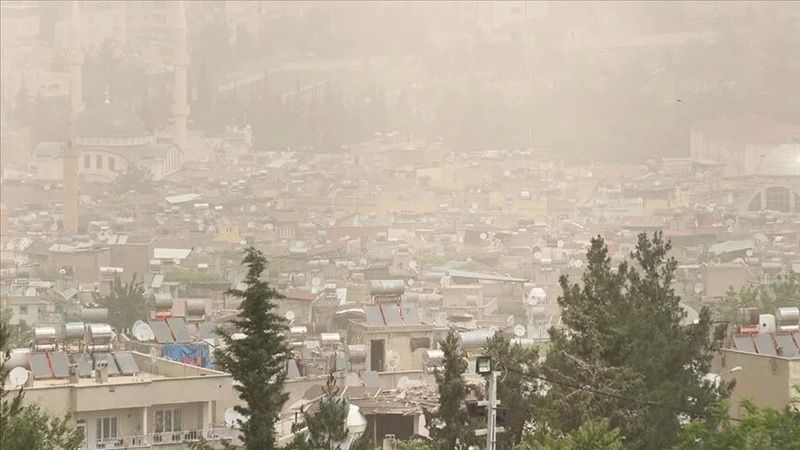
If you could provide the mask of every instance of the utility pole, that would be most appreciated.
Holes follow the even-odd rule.
[[[489,389],[489,396],[487,408],[487,433],[486,450],[496,450],[496,422],[497,400],[497,381],[498,371],[492,371],[488,381],[490,382]]]

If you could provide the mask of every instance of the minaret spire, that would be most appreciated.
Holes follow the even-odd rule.
[[[174,69],[175,82],[174,91],[174,105],[173,109],[175,132],[174,140],[176,145],[182,150],[186,150],[187,140],[187,120],[189,111],[189,107],[187,103],[187,68],[189,59],[187,48],[187,31],[185,6],[183,0],[179,0],[175,2],[176,8],[175,26],[176,30],[176,51]]]
[[[63,193],[63,231],[67,234],[75,234],[78,230],[78,161],[79,151],[75,141],[78,118],[84,107],[82,96],[82,70],[83,56],[82,41],[80,37],[81,31],[79,4],[77,0],[73,0],[71,6],[70,49],[70,92],[71,110],[69,116],[68,141],[63,153],[62,163]]]

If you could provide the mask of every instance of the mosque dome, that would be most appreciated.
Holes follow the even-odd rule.
[[[150,135],[145,125],[135,112],[123,106],[105,102],[100,104],[89,107],[79,115],[76,132],[78,138],[132,138]]]

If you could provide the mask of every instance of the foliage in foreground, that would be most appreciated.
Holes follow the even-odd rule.
[[[349,411],[349,406],[345,398],[339,395],[340,390],[336,385],[336,379],[333,373],[329,373],[323,395],[318,404],[318,410],[313,414],[303,409],[304,422],[307,433],[296,433],[292,448],[298,450],[335,449],[348,435],[349,431],[346,425],[347,416]]]
[[[727,396],[730,387],[724,383],[718,387],[701,379],[709,372],[712,355],[720,343],[725,330],[717,329],[713,334],[710,312],[703,307],[695,324],[682,324],[686,314],[672,288],[677,262],[668,256],[671,247],[658,232],[651,238],[642,233],[629,260],[612,269],[606,245],[601,237],[592,238],[582,285],[571,284],[566,276],[561,277],[562,296],[558,299],[565,328],[551,330],[552,344],[542,371],[549,382],[543,412],[548,427],[566,435],[588,422],[607,418],[610,428],[619,428],[627,446],[634,449],[668,448],[677,442],[683,416],[693,419],[707,416],[719,400]]]
[[[231,374],[236,383],[234,387],[245,404],[234,408],[248,420],[240,424],[243,440],[247,449],[275,448],[276,439],[274,425],[278,419],[281,408],[288,398],[288,393],[284,392],[285,368],[290,354],[285,339],[286,320],[274,311],[276,307],[273,301],[282,296],[260,277],[267,267],[267,260],[261,251],[251,247],[246,250],[243,263],[248,269],[244,282],[246,286],[245,290],[231,289],[228,294],[242,299],[239,315],[230,322],[230,328],[220,327],[216,331],[225,345],[215,350],[215,360],[221,369]],[[234,339],[235,334],[243,335],[242,339]]]
[[[125,283],[118,277],[114,277],[109,294],[100,298],[98,304],[102,307],[108,309],[109,318],[109,322],[116,330],[121,331],[130,327],[138,320],[147,320],[148,306],[145,287],[141,280],[137,280],[137,276],[135,273],[130,282]]]
[[[774,282],[767,284],[759,283],[745,286],[738,291],[730,290],[723,301],[715,306],[715,313],[723,320],[735,321],[738,308],[756,307],[760,313],[771,314],[779,307],[793,306],[800,307],[800,273],[791,272],[787,275],[780,277]]]
[[[526,436],[516,448],[517,450],[624,450],[623,438],[618,429],[610,428],[609,421],[604,419],[599,420],[587,422],[566,435],[558,437],[547,434],[535,435],[531,434]]]

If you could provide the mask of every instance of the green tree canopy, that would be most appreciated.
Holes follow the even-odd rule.
[[[710,413],[714,404],[728,393],[729,387],[723,383],[719,388],[701,378],[709,372],[712,355],[721,341],[724,330],[718,329],[713,332],[708,308],[701,309],[697,324],[681,325],[686,314],[671,287],[677,262],[669,256],[670,244],[662,239],[661,232],[651,238],[641,233],[631,259],[612,269],[607,247],[601,237],[593,238],[587,255],[588,263],[581,284],[571,284],[566,276],[561,277],[562,296],[558,300],[562,310],[563,329],[551,329],[552,343],[542,370],[549,385],[543,412],[550,428],[566,434],[586,423],[598,419],[608,419],[611,427],[620,429],[629,448],[666,448],[676,442],[680,428],[680,419],[702,417]]]
[[[299,450],[332,449],[338,449],[349,433],[346,422],[349,409],[346,399],[339,395],[340,390],[336,385],[336,376],[332,372],[328,377],[322,396],[318,403],[318,409],[312,414],[303,409],[304,422],[307,429],[307,433],[297,433],[293,443],[292,448]]]
[[[619,430],[611,428],[607,419],[600,419],[595,421],[586,422],[572,432],[560,437],[544,434],[537,435],[531,434],[526,435],[524,440],[517,446],[515,450],[623,450],[625,447]]]
[[[143,283],[138,279],[135,273],[130,282],[124,283],[117,276],[112,282],[111,289],[108,295],[102,297],[97,301],[100,306],[108,309],[109,317],[109,323],[115,328],[120,331],[130,327],[138,320],[146,320],[148,313],[148,302],[146,296],[146,292]]]
[[[745,415],[736,422],[729,417],[726,401],[721,403],[713,417],[693,422],[685,426],[675,447],[676,450],[713,450],[717,449],[762,450],[800,449],[800,411],[790,405],[779,411],[769,408],[758,408],[748,399],[741,403]]]
[[[715,312],[721,319],[733,322],[739,308],[756,307],[760,313],[771,314],[779,307],[792,306],[800,306],[800,273],[791,272],[787,275],[779,278],[774,282],[767,284],[748,285],[737,291],[731,289],[724,300],[714,307]]]
[[[539,401],[538,391],[536,381],[529,376],[537,372],[539,355],[537,347],[526,347],[516,344],[512,344],[507,336],[498,333],[488,340],[486,354],[491,357],[496,369],[502,373],[498,381],[497,393],[502,406],[508,410],[505,431],[497,435],[498,439],[497,446],[501,449],[510,449],[520,442],[527,425],[533,420],[536,407]]]
[[[239,315],[232,320],[229,328],[220,327],[216,330],[224,344],[215,351],[215,359],[220,368],[230,373],[237,382],[234,387],[245,404],[234,408],[248,420],[240,424],[244,442],[247,449],[275,448],[276,438],[274,428],[282,406],[289,397],[283,390],[286,364],[289,358],[289,351],[285,339],[287,325],[285,319],[276,313],[274,301],[283,297],[260,277],[267,267],[267,260],[261,251],[251,247],[246,250],[243,263],[248,269],[244,282],[246,286],[245,290],[231,289],[228,294],[242,299]],[[240,333],[245,336],[240,339],[234,339],[233,335]]]
[[[466,448],[476,440],[464,403],[468,392],[467,385],[463,375],[467,368],[464,351],[460,348],[459,338],[454,330],[450,330],[444,341],[440,342],[440,348],[444,353],[443,370],[435,373],[439,396],[439,407],[434,411],[424,411],[426,421],[434,447],[443,450]]]

